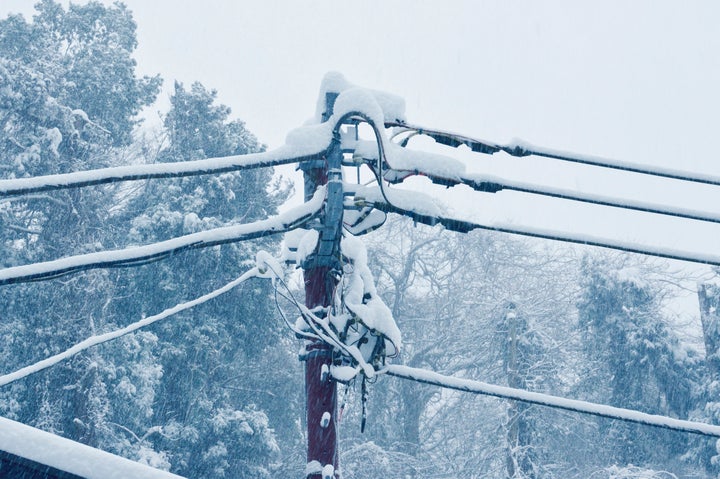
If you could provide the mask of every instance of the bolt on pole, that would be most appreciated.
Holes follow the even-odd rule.
[[[337,284],[337,278],[333,273],[339,266],[341,227],[343,207],[342,174],[342,153],[337,130],[324,160],[310,162],[299,165],[304,173],[304,190],[306,202],[320,185],[327,185],[327,197],[321,220],[318,244],[315,252],[303,266],[303,273],[305,286],[306,306],[320,315],[325,314],[332,301],[333,292]],[[309,467],[307,478],[314,479],[319,478],[326,479],[339,477],[337,427],[337,388],[329,373],[332,357],[332,347],[316,339],[305,346],[305,376],[307,439],[307,463],[316,467]],[[331,117],[337,93],[326,93],[326,110],[322,117],[324,122]]]

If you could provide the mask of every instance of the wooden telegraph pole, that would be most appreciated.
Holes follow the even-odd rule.
[[[333,271],[339,268],[340,247],[343,207],[342,174],[342,156],[338,124],[330,147],[324,159],[305,163],[300,166],[304,173],[304,192],[306,202],[320,185],[327,185],[328,191],[319,229],[319,238],[316,252],[303,264],[306,302],[306,306],[320,316],[325,315],[331,303],[337,279]],[[325,479],[338,477],[337,402],[337,386],[328,373],[331,363],[332,347],[319,340],[315,340],[306,345],[305,364],[306,415],[307,423],[307,463],[316,466],[309,468],[307,478],[321,478]],[[337,93],[326,93],[326,109],[322,121],[328,121],[332,114]]]

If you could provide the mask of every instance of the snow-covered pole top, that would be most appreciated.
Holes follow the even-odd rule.
[[[372,98],[381,112],[381,119],[377,125],[393,122],[405,122],[405,103],[404,99],[396,95],[376,90],[368,89],[361,89],[346,80],[342,74],[337,72],[329,72],[324,77],[321,83],[320,92],[318,98],[314,120],[315,123],[320,123],[324,121],[323,116],[326,111],[325,99],[328,93],[335,94],[339,96],[344,92],[355,89],[364,91],[366,95]],[[362,109],[361,105],[356,104],[354,110]],[[334,109],[334,113],[339,113],[337,104]]]
[[[380,131],[386,121],[397,121],[404,118],[404,100],[397,96],[382,92],[355,87],[351,84],[339,73],[331,72],[326,75],[321,85],[314,121],[332,128],[332,139],[323,160],[318,160],[301,163],[300,167],[305,173],[305,198],[310,197],[316,185],[328,183],[327,197],[322,224],[319,228],[320,236],[316,253],[309,260],[323,266],[334,266],[339,256],[339,242],[342,228],[343,200],[342,162],[343,158],[340,129],[343,125],[359,120],[369,123],[378,135],[377,141],[381,146],[387,141]]]

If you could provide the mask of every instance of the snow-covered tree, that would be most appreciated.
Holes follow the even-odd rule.
[[[700,383],[697,396],[695,416],[698,420],[715,424],[720,423],[720,362],[720,286],[718,286],[717,281],[701,283],[698,288],[698,297],[700,309],[700,317],[705,349],[705,356]],[[696,440],[688,455],[689,461],[701,464],[707,474],[715,478],[720,477],[720,454],[717,448],[718,441],[714,438],[703,438]]]
[[[574,281],[572,262],[546,251],[535,251],[528,245],[492,234],[480,233],[457,235],[438,228],[416,227],[409,221],[393,218],[369,239],[370,264],[379,280],[379,289],[403,333],[403,354],[392,361],[449,374],[506,384],[509,378],[503,366],[512,350],[505,306],[512,299],[526,326],[516,331],[515,353],[517,359],[513,378],[529,389],[556,393],[564,381],[558,374],[569,336],[556,333],[570,330],[573,324]],[[506,475],[508,451],[526,452],[528,458],[544,455],[545,442],[553,433],[555,416],[532,408],[524,412],[519,424],[531,425],[536,414],[541,422],[536,431],[532,426],[521,435],[529,448],[509,447],[508,414],[514,419],[513,406],[497,400],[445,392],[412,382],[384,379],[371,386],[370,393],[367,435],[389,455],[398,454],[415,459],[409,477],[424,477],[427,473],[452,474],[456,477],[474,477],[479,469],[492,476]],[[531,463],[540,471],[542,460]]]
[[[97,1],[65,8],[51,0],[43,0],[36,5],[37,13],[30,23],[16,14],[0,21],[0,175],[7,178],[43,175],[96,168],[112,164],[113,148],[128,144],[140,109],[154,100],[160,86],[159,78],[137,78],[132,53],[136,46],[135,24],[129,11],[122,5],[107,7]],[[7,321],[9,345],[3,351],[2,365],[9,370],[45,357],[107,327],[112,320],[105,314],[115,291],[110,273],[98,271],[44,284],[7,287],[0,291],[1,315]],[[29,263],[101,249],[112,243],[104,227],[114,188],[90,188],[6,199],[0,202],[0,236],[3,266]],[[3,412],[21,420],[90,444],[107,446],[107,439],[112,436],[111,400],[115,370],[114,360],[94,351],[74,358],[51,372],[36,375],[2,393],[13,400],[2,403]]]
[[[269,475],[268,464],[280,451],[273,429],[282,430],[289,441],[298,436],[291,414],[296,411],[285,402],[282,407],[272,403],[285,401],[274,382],[286,374],[273,372],[271,384],[262,369],[273,370],[289,361],[291,350],[273,310],[269,284],[256,282],[227,294],[222,300],[209,303],[176,317],[173,322],[156,326],[153,330],[158,336],[157,358],[162,368],[162,376],[154,394],[153,414],[147,425],[161,425],[165,433],[152,436],[153,444],[167,455],[173,470],[191,477],[265,477]],[[129,239],[136,244],[146,244],[223,225],[251,222],[272,215],[283,193],[269,190],[273,172],[267,169],[171,180],[149,181],[128,200],[124,211],[115,218],[119,225],[130,225]],[[271,239],[256,242],[224,245],[203,251],[191,251],[136,270],[118,280],[119,296],[125,299],[115,303],[116,315],[125,314],[127,321],[165,308],[221,286],[251,267],[257,247],[274,248]],[[189,91],[177,82],[164,123],[168,143],[159,152],[158,161],[170,162],[258,152],[263,148],[239,120],[229,120],[230,108],[216,104],[216,93],[195,82]],[[266,407],[272,411],[272,417],[265,412]]]
[[[625,258],[587,257],[583,265],[583,292],[578,305],[580,326],[587,360],[587,375],[581,387],[584,397],[603,403],[658,414],[686,418],[692,406],[692,394],[697,360],[690,350],[682,346],[669,327],[661,309],[662,291],[651,279],[650,269],[640,264],[631,264]],[[603,444],[598,444],[593,458],[611,464],[645,466],[652,467],[668,463],[668,458],[681,456],[687,445],[687,435],[613,421],[602,420],[599,424]]]

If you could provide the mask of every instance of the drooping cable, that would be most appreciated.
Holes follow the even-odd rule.
[[[278,293],[284,298],[293,304],[299,311],[302,319],[311,331],[312,338],[321,340],[330,345],[339,349],[349,356],[357,360],[356,356],[358,356],[360,352],[351,351],[337,336],[328,326],[324,320],[316,315],[305,306],[297,300],[289,287],[286,283],[278,274],[271,265],[268,265],[272,270],[278,280],[288,293]],[[295,332],[297,328],[291,325],[289,321],[285,323]],[[359,356],[360,360],[364,363],[361,356]],[[305,334],[303,331],[299,333]]]
[[[0,376],[0,387],[48,368],[64,360],[68,359],[89,348],[121,337],[144,327],[211,300],[231,290],[242,283],[251,278],[257,276],[257,268],[253,268],[222,287],[188,302],[181,303],[158,314],[144,318],[123,328],[106,333],[92,336],[78,343],[64,351],[13,372]]]
[[[491,396],[573,412],[618,420],[671,430],[714,437],[720,437],[720,426],[650,414],[628,409],[570,399],[508,387],[494,385],[482,382],[443,375],[427,370],[400,365],[389,365],[377,373],[460,391]]]
[[[310,333],[318,339],[337,349],[347,356],[355,361],[366,376],[373,376],[375,371],[373,367],[366,362],[359,349],[355,346],[345,344],[338,336],[335,330],[331,327],[326,318],[320,318],[298,300],[284,280],[278,273],[272,265],[267,264],[267,267],[271,269],[275,277],[287,292],[287,295],[279,293],[286,299],[294,305],[300,313],[300,316],[311,331]],[[291,326],[287,323],[294,332],[298,328]]]

